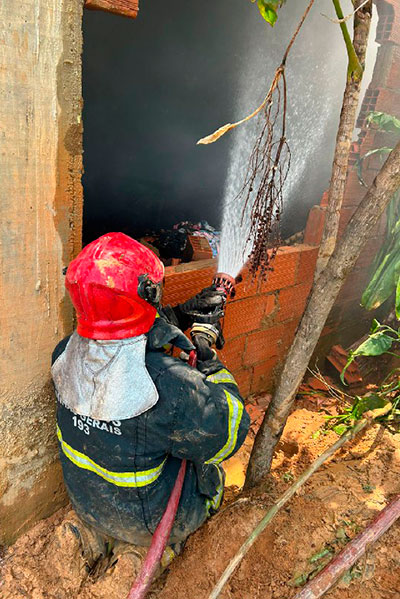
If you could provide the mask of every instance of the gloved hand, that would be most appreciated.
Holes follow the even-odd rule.
[[[197,352],[197,359],[200,361],[204,361],[212,359],[216,356],[216,352],[211,348],[215,344],[218,349],[222,349],[224,345],[224,340],[220,324],[199,323],[195,322],[192,326],[191,331],[191,338]]]
[[[218,358],[216,351],[211,347],[215,344],[220,349],[223,347],[224,343],[220,324],[213,325],[206,323],[195,323],[192,325],[191,334],[192,342],[196,349],[197,357],[197,369],[207,376],[223,368],[222,364]]]
[[[223,291],[217,291],[213,285],[203,289],[203,290],[185,302],[174,307],[166,306],[164,311],[171,322],[184,330],[190,327],[194,322],[201,323],[216,324],[224,315],[224,308],[226,301],[226,297]]]
[[[224,308],[226,301],[226,297],[223,291],[217,291],[213,285],[205,288],[199,293],[182,304],[178,305],[180,311],[189,318],[193,322],[197,322],[213,324],[217,323],[224,315]]]

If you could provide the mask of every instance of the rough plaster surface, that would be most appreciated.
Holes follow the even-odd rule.
[[[0,4],[1,39],[0,48],[0,299],[0,381],[0,542],[9,542],[40,518],[54,511],[64,500],[54,432],[54,401],[49,372],[51,352],[57,342],[72,330],[73,314],[65,296],[62,269],[80,248],[82,199],[80,178],[82,166],[81,129],[81,34],[82,0],[3,0]]]

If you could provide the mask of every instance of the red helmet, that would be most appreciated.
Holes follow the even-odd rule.
[[[123,233],[110,233],[102,236],[85,247],[69,265],[66,276],[66,286],[77,313],[78,324],[77,331],[81,336],[98,340],[121,339],[140,335],[149,331],[156,317],[156,305],[160,302],[164,268],[162,262],[151,250]]]

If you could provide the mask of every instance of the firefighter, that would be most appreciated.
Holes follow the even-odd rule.
[[[224,478],[221,462],[234,454],[244,441],[249,427],[249,419],[234,378],[219,360],[211,346],[219,337],[218,322],[223,315],[224,297],[210,287],[188,301],[175,307],[160,308],[164,269],[162,264],[152,251],[122,233],[109,233],[90,243],[69,266],[66,275],[66,286],[77,314],[77,329],[72,335],[59,343],[53,353],[52,375],[57,396],[57,433],[64,480],[73,507],[83,525],[74,527],[83,545],[85,540],[111,539],[142,547],[148,546],[165,509],[182,460],[188,459],[187,470],[179,506],[169,542],[171,546],[180,544],[219,508],[223,496]],[[173,346],[189,353],[196,345],[198,352],[197,369],[170,354]],[[192,325],[192,343],[183,332]]]

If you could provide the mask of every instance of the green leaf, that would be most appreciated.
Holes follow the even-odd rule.
[[[376,356],[381,355],[390,349],[394,340],[394,338],[381,331],[378,331],[367,338],[353,353],[354,356]]]
[[[357,356],[376,356],[381,355],[390,349],[395,339],[384,332],[379,330],[371,335],[355,350],[349,352],[349,356],[346,364],[340,375],[340,379],[343,384],[345,384],[344,376],[347,369]]]
[[[377,330],[381,325],[377,319],[373,319],[371,326],[370,331],[371,334],[376,332]]]
[[[276,22],[278,17],[277,10],[284,4],[286,0],[257,0],[258,9],[263,18],[273,27]]]
[[[400,277],[399,277],[397,282],[396,291],[395,306],[396,314],[396,318],[400,320]]]
[[[400,132],[400,120],[394,116],[383,112],[374,111],[369,113],[366,119],[367,123],[377,125],[381,131],[390,132]]]
[[[391,296],[395,289],[400,275],[400,234],[398,241],[396,237],[396,245],[390,253],[386,254],[381,263],[376,270],[372,278],[364,292],[361,299],[361,305],[368,310],[376,309],[386,301]]]
[[[332,555],[333,551],[331,549],[325,548],[320,551],[316,553],[309,559],[310,563],[314,563],[327,556],[328,555]]]
[[[333,431],[339,436],[341,436],[347,431],[349,427],[345,424],[340,424],[333,427]]]
[[[353,414],[355,419],[358,420],[361,418],[364,413],[370,410],[374,410],[380,408],[382,408],[386,405],[387,401],[377,393],[372,393],[368,395],[363,397],[358,397],[353,409]]]

